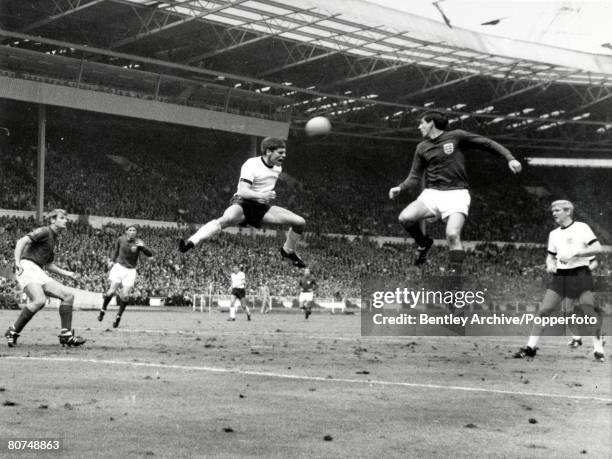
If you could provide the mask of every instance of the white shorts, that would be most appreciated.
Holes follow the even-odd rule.
[[[300,292],[299,296],[298,301],[301,305],[302,302],[308,302],[313,301],[314,296],[314,292]]]
[[[132,288],[135,284],[137,272],[135,268],[128,268],[116,262],[112,267],[109,273],[109,280],[113,283],[117,283],[121,284],[123,288]]]
[[[43,285],[50,282],[54,281],[42,268],[35,263],[26,259],[19,261],[23,270],[20,276],[16,276],[16,281],[17,279],[19,285],[22,290],[28,285],[34,283],[34,284]]]
[[[448,190],[439,190],[426,188],[422,191],[417,200],[423,203],[431,212],[435,214],[434,220],[440,219],[445,220],[451,215],[457,213],[461,213],[467,216],[469,212],[471,197],[467,189]]]

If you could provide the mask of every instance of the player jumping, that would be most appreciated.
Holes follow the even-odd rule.
[[[399,222],[414,239],[418,247],[415,265],[425,264],[427,253],[433,244],[433,239],[423,233],[420,227],[420,222],[425,219],[441,219],[446,221],[446,234],[449,250],[451,272],[460,274],[464,255],[461,239],[461,232],[467,217],[471,200],[469,192],[464,155],[464,150],[470,147],[474,147],[498,154],[505,158],[511,171],[516,174],[521,171],[522,166],[506,148],[490,139],[461,130],[447,130],[448,119],[442,112],[428,111],[422,117],[418,127],[425,140],[418,144],[409,176],[399,185],[389,189],[389,199],[395,199],[404,189],[418,189],[423,174],[425,178],[425,188],[414,202],[409,204],[399,215]]]
[[[202,241],[207,240],[220,233],[224,228],[237,225],[244,226],[248,225],[258,228],[265,224],[290,226],[284,246],[280,250],[281,256],[292,261],[295,266],[302,268],[306,266],[304,262],[295,251],[296,245],[304,231],[305,223],[304,218],[284,208],[270,204],[276,199],[275,185],[282,171],[282,165],[286,156],[286,141],[279,138],[267,137],[261,143],[261,149],[262,155],[248,159],[242,166],[237,191],[231,200],[230,205],[221,217],[210,221],[203,226],[185,242],[182,238],[179,242],[179,250],[183,253],[193,248]]]

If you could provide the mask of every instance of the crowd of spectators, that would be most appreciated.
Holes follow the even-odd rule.
[[[142,228],[142,236],[156,253],[154,259],[140,263],[140,280],[133,301],[145,303],[151,297],[181,298],[204,292],[227,293],[229,269],[234,262],[244,264],[253,289],[266,284],[275,295],[296,295],[298,273],[277,257],[283,239],[225,235],[182,257],[175,249],[177,238],[193,231],[185,222],[201,223],[221,215],[234,191],[242,162],[247,158],[250,145],[247,137],[186,131],[184,137],[154,130],[150,132],[112,135],[102,139],[85,132],[50,136],[46,164],[45,208],[65,207],[70,213],[180,222],[183,230]],[[354,144],[339,145],[319,143],[314,145],[296,137],[289,141],[285,178],[277,184],[278,203],[306,217],[309,235],[302,250],[320,281],[322,296],[347,298],[358,296],[361,276],[379,274],[408,277],[417,273],[411,265],[411,248],[403,245],[378,245],[368,240],[369,236],[406,236],[396,219],[400,210],[416,196],[405,192],[396,202],[388,199],[388,189],[402,181],[409,172],[414,146],[396,146],[384,151],[369,147],[353,151]],[[545,244],[548,232],[554,227],[548,208],[552,198],[565,197],[575,201],[579,211],[609,229],[612,181],[602,170],[555,169],[528,170],[518,176],[511,175],[504,160],[478,151],[466,154],[472,197],[471,214],[464,229],[463,240],[521,242]],[[542,249],[515,248],[496,244],[481,244],[467,257],[467,274],[497,281],[502,295],[537,296],[544,272],[532,267],[544,264]],[[105,265],[109,248],[123,229],[112,226],[98,229],[76,222],[62,238],[59,261],[83,274],[82,288],[102,292],[106,287]],[[36,148],[18,135],[0,143],[0,208],[33,211],[36,197]],[[2,218],[1,254],[10,263],[15,240],[36,225],[32,220]],[[433,248],[426,274],[441,274],[448,251]],[[444,225],[437,223],[428,224],[428,233],[437,238],[444,238]],[[323,236],[330,233],[359,235],[356,242]],[[529,192],[534,180],[548,188],[548,195]],[[606,232],[596,231],[606,244]]]
[[[297,295],[300,271],[279,257],[278,250],[283,241],[283,236],[222,235],[184,255],[177,252],[177,240],[191,229],[165,229],[145,227],[139,229],[139,235],[154,252],[152,259],[141,258],[138,268],[139,275],[132,302],[146,304],[151,297],[162,297],[177,304],[177,298],[191,298],[193,294],[229,294],[231,267],[235,264],[243,265],[248,281],[247,289],[254,294],[263,286],[268,286],[272,295],[293,297]],[[412,264],[414,246],[401,244],[381,246],[365,237],[352,240],[311,235],[299,249],[312,269],[320,287],[317,293],[318,297],[358,298],[363,280],[378,275],[400,280],[445,275],[444,267],[448,264],[446,247],[434,247],[431,252],[430,261],[424,268],[415,268]],[[490,294],[503,298],[534,299],[541,296],[546,277],[543,266],[546,254],[544,247],[520,247],[483,243],[467,253],[465,273],[490,289]],[[109,226],[97,229],[80,222],[72,222],[66,232],[61,234],[56,259],[57,263],[81,274],[82,278],[78,285],[64,279],[67,284],[90,291],[103,292],[107,286],[107,260],[114,242],[124,231],[123,227]],[[15,241],[36,226],[35,220],[0,216],[0,253],[4,267],[11,264]],[[610,259],[603,256],[600,271],[610,275]]]
[[[75,136],[54,141],[49,147],[46,165],[46,209],[61,205],[73,213],[143,219],[202,223],[221,214],[235,190],[241,164],[248,157],[249,143],[245,137],[218,134],[205,136],[169,136],[154,132],[136,137],[115,137],[94,141],[91,136]],[[405,192],[397,201],[388,200],[388,190],[407,176],[412,158],[413,146],[395,147],[387,151],[354,151],[349,147],[313,146],[297,138],[292,144],[290,138],[288,158],[284,166],[287,178],[277,185],[278,203],[306,217],[308,232],[390,236],[404,236],[405,232],[397,222],[399,211],[417,195]],[[553,224],[547,207],[553,197],[567,197],[576,200],[581,212],[590,214],[604,226],[610,222],[609,199],[612,183],[596,171],[580,173],[589,175],[585,181],[558,175],[556,180],[565,186],[545,198],[528,192],[526,186],[531,184],[529,172],[516,176],[511,174],[504,160],[475,150],[466,155],[472,195],[471,215],[463,231],[464,240],[524,242],[544,243]],[[35,204],[35,149],[16,143],[4,147],[1,162],[2,206],[9,209],[32,210]],[[435,237],[444,237],[444,225],[430,224],[428,231]],[[552,176],[560,171],[549,171]]]

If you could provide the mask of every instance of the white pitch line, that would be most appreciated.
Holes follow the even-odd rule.
[[[34,360],[60,362],[71,362],[129,366],[206,372],[213,373],[226,373],[253,376],[261,376],[281,379],[311,381],[385,386],[406,387],[428,389],[445,390],[523,396],[564,399],[569,400],[584,400],[611,403],[612,398],[532,392],[503,390],[464,386],[448,386],[432,384],[376,380],[365,380],[342,378],[332,378],[315,376],[295,375],[289,374],[236,369],[215,367],[176,365],[139,362],[132,362],[113,360],[106,360],[48,357],[5,356],[0,359],[30,361]]]

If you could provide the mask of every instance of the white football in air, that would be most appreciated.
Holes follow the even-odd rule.
[[[305,131],[308,136],[316,136],[328,134],[331,130],[331,123],[328,118],[321,116],[316,117],[312,118],[306,123],[305,127]]]

